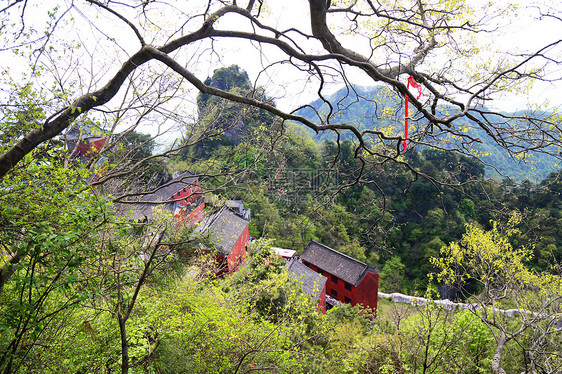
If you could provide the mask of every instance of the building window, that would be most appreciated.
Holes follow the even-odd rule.
[[[330,292],[331,295],[335,297],[337,297],[337,291],[333,289],[331,289]]]
[[[347,297],[345,297],[344,300],[345,303],[351,303],[351,299]]]
[[[352,289],[350,284],[346,283],[344,287],[345,287],[346,290],[351,291],[351,289]]]
[[[337,284],[338,280],[338,278],[336,276],[332,275],[331,277],[331,281],[335,284]]]

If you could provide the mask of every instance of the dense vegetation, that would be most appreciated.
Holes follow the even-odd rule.
[[[290,123],[281,124],[270,114],[199,95],[199,123],[186,128],[185,132],[199,131],[200,141],[186,146],[166,161],[150,157],[154,144],[149,136],[133,132],[117,137],[116,145],[105,153],[114,171],[124,163],[133,162],[140,174],[113,177],[108,184],[90,185],[92,164],[66,159],[61,140],[37,149],[1,184],[1,241],[8,255],[0,274],[0,369],[4,372],[78,372],[241,373],[245,372],[344,373],[478,373],[490,371],[501,340],[501,362],[507,372],[525,372],[530,364],[560,369],[559,333],[539,335],[536,331],[550,331],[560,304],[559,278],[552,277],[561,258],[561,172],[552,173],[538,185],[527,182],[517,185],[507,180],[488,179],[483,164],[454,152],[411,149],[404,155],[415,172],[398,163],[363,162],[355,157],[355,145],[350,139],[314,141],[300,126]],[[516,294],[538,303],[544,295],[548,304],[526,304],[529,309],[548,313],[549,320],[497,317],[492,322],[483,311],[450,311],[431,305],[414,307],[381,301],[377,313],[343,305],[323,316],[316,311],[316,304],[284,270],[281,260],[268,252],[271,245],[301,250],[312,238],[380,269],[381,290],[415,293],[438,298],[439,285],[448,280],[476,298],[483,289],[514,289],[513,274],[506,269],[503,279],[485,288],[470,268],[464,274],[439,257],[450,258],[457,254],[483,242],[490,232],[488,253],[499,256],[506,247],[528,249],[510,252],[506,264],[513,258],[526,277],[517,280],[517,287],[524,285]],[[136,189],[157,187],[169,172],[187,169],[200,175],[200,185],[221,198],[242,199],[252,208],[251,235],[259,239],[251,245],[247,266],[230,278],[214,279],[214,256],[193,250],[202,239],[189,227],[178,227],[168,215],[146,225],[125,220],[113,209],[111,192],[128,185]],[[263,89],[251,87],[243,70],[233,67],[218,70],[206,83],[249,96],[264,95]],[[517,297],[488,300],[481,305],[514,308]],[[506,222],[516,213],[519,218],[503,233],[495,222]],[[520,331],[502,342],[502,331]],[[8,135],[1,147],[10,146]]]
[[[552,92],[561,81],[562,40],[554,32],[562,23],[562,9],[553,1],[331,0],[285,1],[263,0],[116,1],[106,0],[6,0],[0,6],[0,373],[439,373],[562,373],[562,295],[561,190],[562,132],[559,97]],[[269,251],[272,245],[301,251],[312,238],[379,268],[381,291],[400,291],[421,297],[391,294],[392,301],[410,299],[411,305],[392,303],[381,295],[377,310],[339,305],[320,315],[317,303],[285,269],[283,261]],[[220,207],[228,199],[241,199],[252,209],[251,234],[245,265],[234,274],[221,274],[211,238],[173,215],[185,200],[160,202],[175,172],[191,182],[196,178],[209,210]],[[503,112],[507,99],[517,111]]]
[[[533,247],[533,257],[528,264],[538,270],[547,270],[562,259],[562,238],[558,233],[562,223],[561,171],[553,172],[537,185],[527,181],[517,184],[509,178],[501,179],[488,177],[484,164],[475,159],[452,152],[426,149],[413,149],[404,154],[410,166],[423,175],[418,176],[399,164],[363,164],[355,156],[355,144],[348,139],[342,141],[324,140],[314,141],[301,126],[289,123],[281,134],[272,116],[257,111],[239,120],[238,138],[229,137],[230,127],[212,139],[212,147],[204,147],[206,154],[201,158],[201,152],[185,154],[170,164],[173,169],[189,165],[202,174],[213,170],[218,176],[221,170],[241,169],[241,176],[236,185],[222,190],[223,178],[205,180],[209,187],[216,186],[215,193],[231,199],[242,199],[252,208],[251,236],[272,238],[276,246],[302,250],[311,238],[379,268],[383,279],[381,286],[384,291],[425,292],[429,284],[427,274],[432,271],[429,259],[438,255],[440,249],[451,242],[460,240],[467,223],[476,222],[489,229],[491,219],[505,221],[516,211],[524,215],[520,234],[512,239],[517,245]],[[214,78],[223,83],[227,73],[233,82],[240,79],[239,67],[216,70]],[[228,87],[250,93],[250,83],[241,81]],[[238,109],[221,107],[221,116],[235,117]]]

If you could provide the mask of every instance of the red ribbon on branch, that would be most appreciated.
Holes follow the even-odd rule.
[[[405,95],[405,137],[404,135],[405,140],[403,142],[404,151],[406,151],[407,147],[408,134],[408,130],[409,124],[408,126],[409,114],[409,99],[407,95]],[[407,88],[409,89],[411,85],[412,87],[417,89],[418,90],[418,94],[416,98],[418,101],[421,96],[422,92],[422,85],[416,82],[413,76],[409,76],[408,79]]]

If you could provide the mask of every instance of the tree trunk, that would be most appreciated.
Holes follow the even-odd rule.
[[[497,345],[491,364],[492,373],[497,374],[506,374],[505,370],[501,366],[501,361],[503,353],[504,347],[508,340],[506,335],[502,332],[498,340],[497,341]]]
[[[4,286],[15,271],[15,265],[19,263],[22,259],[23,255],[17,252],[0,268],[0,294],[1,294]]]
[[[122,358],[121,369],[122,374],[128,374],[129,368],[129,361],[128,346],[126,328],[126,320],[120,315],[118,316],[119,328],[120,328],[121,346],[122,346],[121,353]]]

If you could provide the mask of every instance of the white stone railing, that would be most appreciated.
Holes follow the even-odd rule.
[[[417,305],[425,305],[431,302],[448,310],[453,310],[457,308],[474,311],[480,307],[478,303],[456,303],[447,299],[441,300],[430,300],[425,298],[406,295],[399,293],[389,293],[378,292],[378,298],[385,298],[397,303],[405,303],[416,306]],[[509,309],[505,310],[491,307],[491,311],[506,315],[508,317],[512,318],[519,314],[526,314],[535,317],[539,317],[538,313],[522,309]]]

